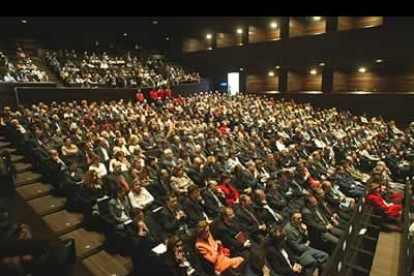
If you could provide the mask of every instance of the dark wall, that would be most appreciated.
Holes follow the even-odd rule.
[[[57,84],[55,83],[5,83],[1,83],[0,86],[0,108],[2,108],[5,106],[11,106],[15,107],[16,101],[16,97],[15,88],[20,87],[25,87],[36,88],[40,87],[51,88],[56,88]]]
[[[335,107],[339,110],[348,110],[357,115],[380,116],[387,120],[395,120],[400,126],[406,126],[414,120],[414,93],[356,93],[352,92],[342,93],[334,93],[328,94],[320,93],[316,94],[303,92],[304,93],[254,93],[257,95],[266,95],[278,99],[293,100],[299,103],[309,103],[318,108],[330,108]]]

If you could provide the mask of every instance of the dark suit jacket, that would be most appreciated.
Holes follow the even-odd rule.
[[[318,216],[314,209],[310,209],[306,206],[302,208],[302,210],[303,222],[308,226],[309,236],[314,237],[320,237],[320,235],[326,232],[326,222],[329,222],[329,219],[324,216],[324,212],[323,211],[319,209],[319,212],[325,219],[325,222]]]
[[[75,172],[73,176],[72,176],[70,171],[67,168],[63,173],[63,185],[66,186],[72,186],[77,184],[82,181],[83,175],[83,174],[82,170],[78,168]]]
[[[196,171],[194,167],[192,167],[188,170],[187,174],[190,179],[198,186],[201,188],[206,186],[206,179],[204,175],[202,170],[200,171]]]
[[[185,212],[189,219],[188,223],[191,228],[194,228],[197,224],[200,221],[205,219],[203,215],[203,212],[205,212],[205,208],[203,204],[197,200],[195,199],[191,199],[191,198],[187,196],[188,197],[184,197],[182,204],[184,212]]]
[[[239,205],[235,209],[235,213],[238,220],[241,224],[245,226],[246,231],[253,237],[258,238],[262,233],[263,232],[259,229],[259,225],[256,222],[249,214],[246,210]],[[264,223],[263,222],[260,217],[260,216],[256,214],[252,207],[249,211],[255,215],[255,217],[260,224]]]
[[[220,206],[215,199],[211,193],[213,193],[207,189],[209,188],[204,188],[206,189],[202,189],[201,194],[205,202],[205,209],[207,214],[210,218],[214,218],[219,216],[220,210],[220,208],[226,205],[226,202],[225,197],[220,196],[222,195],[215,194],[221,203],[222,205]]]
[[[185,222],[186,218],[185,218],[181,221],[177,220],[175,214],[166,206],[164,206],[159,215],[159,223],[168,234],[174,234],[180,227]]]
[[[235,217],[231,225],[226,224],[221,218],[217,218],[211,225],[211,231],[214,237],[218,240],[222,241],[223,246],[231,250],[232,254],[234,253],[236,255],[245,249],[242,243],[238,241],[235,237],[239,232],[243,232],[247,239],[249,239],[249,234],[244,231],[242,227]]]
[[[222,173],[218,166],[216,165],[212,166],[210,165],[206,165],[203,170],[203,174],[205,179],[212,180],[220,181],[220,174]]]
[[[282,254],[280,250],[273,245],[268,241],[267,241],[265,246],[266,250],[266,256],[273,271],[278,274],[286,276],[298,276],[299,274],[294,273],[288,262]],[[288,254],[288,257],[290,261],[290,264],[293,266],[296,261],[294,256],[290,250],[285,246],[284,248]]]
[[[111,221],[116,224],[120,223],[122,221],[120,220],[122,213],[122,211],[118,206],[116,199],[110,199],[108,203],[108,215]],[[124,209],[125,214],[130,217],[131,215],[132,207],[127,196],[126,196],[121,199]]]

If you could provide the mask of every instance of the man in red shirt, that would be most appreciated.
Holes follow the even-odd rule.
[[[141,91],[142,90],[138,90],[136,94],[136,100],[141,103],[145,100],[145,96],[144,95]]]
[[[154,89],[150,91],[150,98],[153,99],[151,100],[155,102],[157,100],[158,94],[156,89],[154,87]]]
[[[170,99],[172,96],[172,92],[169,86],[167,86],[164,92],[165,97],[166,99]]]
[[[162,87],[159,87],[158,91],[157,92],[157,96],[158,100],[163,100],[164,96],[164,89],[163,91]]]

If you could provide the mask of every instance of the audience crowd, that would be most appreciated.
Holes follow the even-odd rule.
[[[318,110],[309,105],[249,95],[230,96],[210,92],[184,97],[160,98],[131,102],[57,102],[35,104],[29,107],[19,106],[16,112],[4,107],[1,124],[13,142],[29,156],[36,169],[61,193],[67,197],[67,209],[84,212],[85,227],[105,232],[107,249],[133,257],[135,275],[152,275],[144,272],[162,275],[312,275],[317,270],[320,275],[339,239],[356,203],[362,196],[397,226],[401,216],[403,178],[412,175],[413,165],[414,127],[403,131],[392,122],[386,122],[381,118],[366,119],[333,109]],[[99,74],[91,64],[101,67],[102,63],[117,60],[85,54],[85,66],[81,68],[59,61],[55,54],[48,54],[49,64],[70,75]],[[68,58],[76,58],[73,51]],[[133,61],[117,58],[127,63]]]
[[[13,82],[48,82],[49,79],[45,71],[39,70],[37,66],[33,63],[29,55],[27,54],[19,47],[16,53],[17,62],[15,66],[0,50],[0,67],[3,67],[2,73],[5,75],[3,76],[0,75],[0,82],[4,82],[8,83]]]
[[[160,59],[155,59],[150,57],[144,60],[130,54],[130,51],[124,56],[110,56],[105,52],[99,55],[85,51],[82,55],[78,55],[74,50],[70,51],[66,50],[60,57],[57,52],[47,52],[44,57],[46,63],[53,71],[59,75],[61,80],[68,86],[97,87],[99,86],[116,87],[158,87],[168,85],[179,85],[185,83],[200,82],[200,77],[198,73],[186,73],[181,67],[168,64]]]

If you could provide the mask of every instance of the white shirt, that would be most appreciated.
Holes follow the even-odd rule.
[[[291,264],[289,259],[288,254],[285,249],[281,248],[283,249],[280,250],[282,254],[291,268],[293,269],[293,266]]]
[[[278,150],[278,151],[282,151],[282,150],[286,149],[286,147],[284,143],[279,141],[276,141],[276,146]]]
[[[93,170],[97,172],[99,178],[102,178],[103,176],[107,175],[107,171],[106,167],[103,163],[99,163],[99,166],[97,167],[93,164],[92,163],[89,167],[89,170]]]
[[[132,207],[136,208],[143,209],[154,201],[154,197],[148,192],[146,188],[142,187],[141,189],[141,193],[138,195],[133,191],[132,191],[128,194]]]

